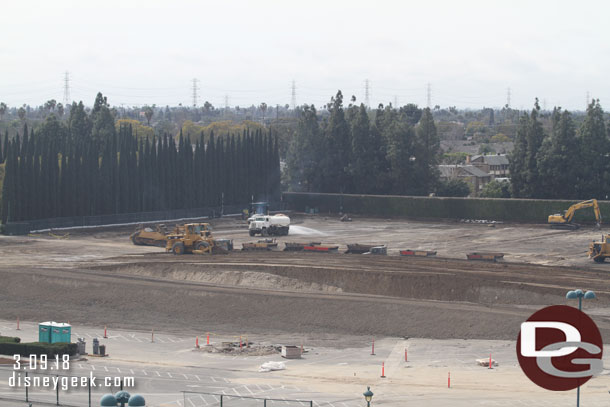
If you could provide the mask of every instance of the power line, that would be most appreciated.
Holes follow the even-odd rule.
[[[296,85],[295,80],[292,80],[291,93],[291,101],[292,109],[294,110],[296,107]]]
[[[64,106],[68,106],[70,102],[70,90],[69,81],[70,81],[69,77],[69,73],[67,70],[64,75],[64,93],[63,98],[64,102]]]

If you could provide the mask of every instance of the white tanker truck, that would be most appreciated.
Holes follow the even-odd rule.
[[[271,216],[269,215],[256,215],[249,219],[249,232],[250,236],[254,236],[259,233],[263,236],[269,236],[271,235],[280,236],[289,234],[290,220],[288,216],[281,214]]]

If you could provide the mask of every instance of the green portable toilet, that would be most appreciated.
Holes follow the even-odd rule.
[[[51,324],[53,324],[53,322],[42,322],[44,323],[39,323],[39,342],[46,343],[51,343]]]
[[[61,328],[61,342],[71,343],[71,325],[70,325],[66,323],[61,323]]]
[[[71,342],[71,326],[65,323],[60,323],[52,322],[50,326],[51,328],[51,336],[50,343],[67,342]]]

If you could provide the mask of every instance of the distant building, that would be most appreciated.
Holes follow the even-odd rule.
[[[485,185],[492,180],[492,175],[473,165],[438,165],[441,180],[458,179],[464,180],[470,185],[473,192],[473,196],[478,196]]]
[[[504,177],[504,178],[509,176],[509,162],[506,154],[492,154],[488,155],[475,155],[467,158],[467,163],[472,165],[491,175],[494,179]]]

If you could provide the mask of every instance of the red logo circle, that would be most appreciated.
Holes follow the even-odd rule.
[[[592,376],[591,371],[601,363],[603,351],[603,342],[599,329],[589,316],[576,308],[562,305],[545,307],[534,313],[521,327],[517,342],[517,354],[519,363],[526,376],[534,383],[548,390],[559,391],[571,390],[586,383]]]

